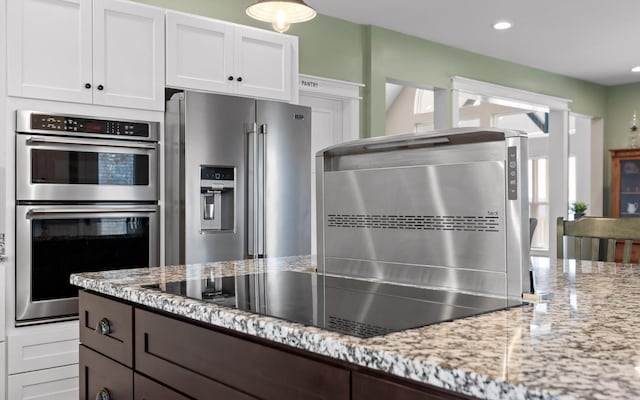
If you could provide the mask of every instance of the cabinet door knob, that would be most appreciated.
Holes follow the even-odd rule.
[[[90,89],[91,88],[91,84],[90,83],[86,83],[85,86],[86,89]]]
[[[229,81],[233,81],[234,79],[234,77],[233,76],[229,76],[228,79]]]
[[[103,335],[107,335],[111,332],[111,328],[109,320],[106,318],[102,318],[98,323],[95,330],[100,334]]]
[[[237,80],[238,82],[242,82],[243,78],[242,77],[238,77]]]
[[[95,398],[95,400],[111,400],[110,393],[107,388],[102,388],[97,394]]]
[[[104,86],[102,85],[98,85],[97,88],[98,90],[102,91],[104,88]]]

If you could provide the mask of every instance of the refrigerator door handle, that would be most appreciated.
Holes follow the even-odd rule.
[[[258,253],[260,257],[265,257],[266,247],[266,228],[267,224],[266,205],[266,199],[267,177],[266,171],[267,165],[267,124],[261,124],[258,137],[259,155],[258,195],[258,233],[257,237],[258,249]]]
[[[258,258],[259,254],[258,245],[258,184],[258,174],[257,170],[258,164],[258,128],[256,123],[251,123],[251,129],[248,133],[248,151],[250,160],[247,167],[248,171],[248,181],[249,185],[248,198],[248,235],[248,255],[254,258]]]

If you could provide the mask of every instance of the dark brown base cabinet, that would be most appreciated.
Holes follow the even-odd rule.
[[[159,400],[203,400],[213,399],[236,400],[261,399],[363,400],[382,399],[407,400],[468,399],[464,396],[426,385],[415,383],[365,369],[354,365],[305,352],[244,335],[205,326],[155,312],[114,299],[81,291],[80,298],[80,400]]]

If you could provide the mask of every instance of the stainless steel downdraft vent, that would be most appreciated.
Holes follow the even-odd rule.
[[[442,231],[486,232],[500,232],[500,217],[469,216],[423,216],[401,215],[369,215],[329,214],[327,217],[327,227],[351,228],[395,229]]]
[[[363,139],[334,146],[320,151],[316,158],[317,190],[317,238],[318,270],[324,273],[476,293],[486,295],[520,299],[523,292],[530,290],[529,265],[527,135],[523,132],[493,129],[461,128],[425,133]]]

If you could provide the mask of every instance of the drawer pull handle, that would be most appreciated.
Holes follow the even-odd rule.
[[[102,388],[97,394],[95,398],[95,400],[111,400],[110,393],[107,388]]]
[[[109,320],[105,318],[104,318],[99,321],[99,322],[96,327],[95,331],[102,335],[107,335],[112,332],[111,331],[111,326]]]

